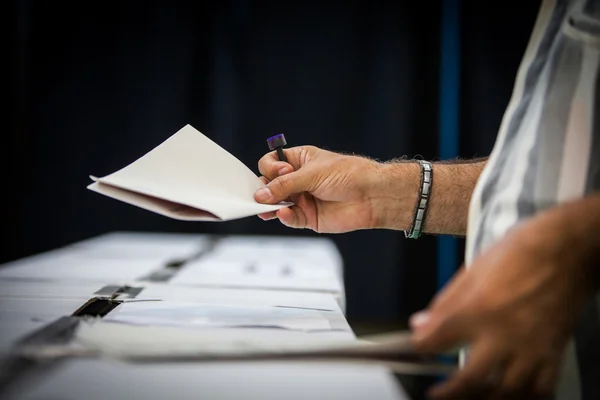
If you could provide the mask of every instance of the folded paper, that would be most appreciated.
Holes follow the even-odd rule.
[[[92,176],[93,183],[89,185],[88,189],[110,197],[171,218],[190,221],[225,221],[242,218],[276,210],[290,205],[290,202],[271,205],[260,204],[254,200],[254,192],[265,185],[252,171],[236,158],[190,125],[187,125],[148,153],[127,166],[109,175],[99,178]]]

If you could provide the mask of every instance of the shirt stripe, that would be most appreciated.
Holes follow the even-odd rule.
[[[548,34],[550,27],[556,28],[562,19],[564,5],[558,8],[555,1],[545,1],[540,8],[540,12],[523,60],[519,70],[512,98],[504,117],[496,144],[477,185],[474,191],[469,213],[469,225],[467,241],[466,261],[468,266],[472,260],[472,255],[476,252],[475,248],[481,248],[482,235],[480,231],[486,224],[485,216],[483,210],[493,193],[491,181],[497,181],[496,171],[501,170],[504,164],[501,149],[505,147],[507,138],[511,136],[508,132],[516,132],[531,98],[527,96],[535,84],[542,68],[545,55],[551,46],[552,36]]]
[[[466,254],[467,268],[478,254],[504,237],[513,227],[536,214],[565,201],[580,198],[594,191],[600,190],[600,79],[599,75],[600,55],[600,0],[546,1],[542,4],[535,27],[517,77],[512,97],[504,117],[494,149],[475,189],[470,207]],[[563,368],[555,398],[559,400],[600,399],[600,294],[587,304],[571,341],[565,352]]]

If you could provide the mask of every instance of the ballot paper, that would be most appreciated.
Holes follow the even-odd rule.
[[[103,318],[107,321],[115,321],[143,326],[151,326],[155,325],[194,328],[216,327],[247,328],[271,328],[301,331],[323,331],[332,330],[329,321],[323,314],[332,312],[315,310],[266,306],[256,306],[189,302],[181,302],[144,301],[123,304]]]
[[[232,235],[221,239],[210,256],[231,260],[242,260],[247,262],[248,260],[269,258],[281,261],[291,260],[303,263],[304,265],[317,266],[324,268],[330,268],[341,276],[343,261],[339,252],[333,240],[322,237],[317,238],[313,237],[250,236]]]
[[[171,282],[172,284],[217,287],[261,288],[268,289],[316,291],[334,293],[343,293],[343,284],[341,280],[334,272],[290,262],[283,264],[277,261],[266,260],[256,261],[250,264],[237,261],[228,261],[217,258],[206,257],[197,261],[193,261],[175,275]]]
[[[342,315],[342,311],[335,297],[330,293],[326,293],[299,291],[291,291],[239,288],[225,288],[203,287],[186,286],[160,283],[151,283],[143,282],[143,290],[137,295],[135,299],[158,299],[166,301],[181,301],[228,305],[267,306],[317,310],[322,311],[333,311]],[[0,294],[3,286],[0,280]]]
[[[290,203],[282,203],[275,205],[260,204],[254,200],[254,193],[265,184],[247,167],[232,155],[191,126],[187,125],[148,153],[127,166],[109,175],[99,178],[91,176],[94,183],[89,185],[88,189],[159,214],[176,219],[191,221],[226,221],[250,216],[279,209],[290,205]]]
[[[260,361],[280,359],[332,362],[343,360],[385,365],[397,372],[411,374],[446,374],[455,370],[456,366],[437,362],[433,359],[417,356],[411,348],[408,332],[394,332],[357,340],[347,336],[337,336],[332,332],[318,333],[272,329],[227,328],[188,329],[171,326],[143,326],[102,319],[98,321],[84,321],[79,324],[74,339],[79,349],[85,349],[89,355],[139,362],[154,362],[187,361],[202,362],[231,361]],[[86,353],[79,350],[72,355],[80,354],[85,357]],[[69,348],[65,347],[63,355],[69,355]]]

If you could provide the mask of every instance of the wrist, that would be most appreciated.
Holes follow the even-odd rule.
[[[410,230],[418,198],[421,175],[421,170],[418,163],[408,162],[394,162],[392,163],[379,163],[377,169],[370,195],[370,202],[372,219],[371,228],[402,230]]]

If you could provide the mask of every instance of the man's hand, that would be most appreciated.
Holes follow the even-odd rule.
[[[580,259],[575,259],[572,254],[581,254],[547,217],[532,220],[513,230],[502,240],[475,260],[468,270],[463,269],[434,300],[427,311],[416,314],[411,320],[414,344],[417,350],[426,353],[444,352],[462,345],[469,345],[469,351],[465,367],[440,386],[430,391],[433,398],[485,398],[499,396],[531,398],[551,392],[554,388],[562,355],[575,323],[586,300],[593,290],[591,282]]]
[[[323,233],[339,233],[362,229],[377,228],[386,228],[385,224],[390,219],[381,214],[391,209],[405,209],[407,225],[416,202],[419,178],[419,166],[406,164],[407,173],[413,173],[403,181],[391,182],[392,177],[390,173],[384,172],[386,165],[363,157],[346,155],[327,151],[311,146],[301,146],[284,150],[289,163],[279,161],[275,152],[268,153],[259,162],[259,170],[267,187],[258,191],[255,195],[256,201],[263,203],[275,203],[285,200],[291,200],[295,205],[289,208],[283,208],[276,212],[261,214],[260,217],[265,220],[277,218],[287,226],[297,228],[306,228]],[[405,202],[399,201],[389,208],[383,205],[392,184],[396,186],[406,184]]]
[[[266,155],[259,161],[259,169],[269,190],[256,192],[255,200],[262,203],[276,203],[283,200],[290,200],[296,203],[294,207],[281,209],[276,213],[267,213],[259,216],[266,220],[276,218],[289,227],[313,229],[318,232],[337,233],[373,228],[404,230],[410,229],[415,210],[421,177],[420,166],[414,162],[398,161],[380,163],[363,157],[344,155],[319,149],[312,146],[301,146],[283,150],[290,164],[279,161],[274,151]],[[434,181],[424,225],[424,232],[463,235],[466,231],[468,206],[473,189],[485,163],[485,159],[435,163],[434,168]]]

